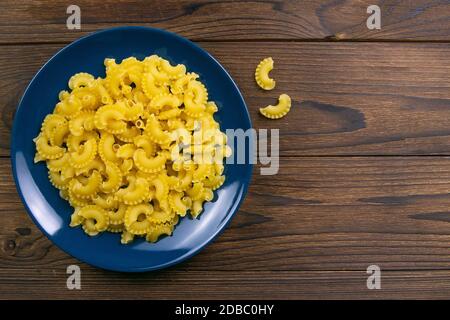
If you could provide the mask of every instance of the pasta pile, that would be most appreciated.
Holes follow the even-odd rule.
[[[71,77],[68,84],[71,91],[62,91],[52,114],[47,115],[42,124],[40,133],[34,140],[36,147],[35,162],[46,161],[51,183],[60,190],[61,197],[67,200],[74,209],[69,226],[81,226],[88,235],[93,236],[105,231],[121,234],[121,242],[125,244],[131,242],[135,236],[144,236],[148,242],[156,242],[161,235],[171,235],[178,220],[189,212],[194,219],[202,212],[204,202],[213,200],[213,191],[221,186],[225,181],[223,159],[232,153],[226,142],[226,137],[215,120],[213,114],[219,110],[213,101],[208,101],[208,93],[197,74],[187,72],[183,64],[173,66],[166,60],[153,54],[142,61],[130,57],[117,64],[114,59],[105,59],[106,78],[95,78],[87,73],[78,73]]]
[[[259,87],[265,90],[271,90],[275,88],[276,81],[269,77],[269,72],[273,69],[274,65],[274,60],[270,57],[262,60],[258,65],[255,71],[255,80]],[[266,107],[260,109],[260,113],[267,118],[272,119],[278,119],[283,117],[290,111],[291,105],[291,98],[286,94],[281,94],[278,100],[278,104],[274,105],[270,105]]]

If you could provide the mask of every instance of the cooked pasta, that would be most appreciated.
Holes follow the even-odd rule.
[[[171,235],[180,217],[190,214],[194,219],[202,212],[204,203],[213,199],[213,192],[225,182],[223,158],[231,154],[214,114],[218,111],[217,105],[208,99],[208,91],[196,73],[188,73],[184,64],[174,65],[155,54],[140,61],[132,56],[118,63],[113,59],[105,59],[106,74],[105,78],[97,78],[87,73],[77,73],[68,80],[69,91],[61,91],[53,113],[46,116],[42,124],[40,132],[34,140],[36,147],[35,162],[46,162],[49,179],[52,185],[60,190],[60,196],[74,207],[70,227],[80,227],[90,236],[95,236],[103,232],[119,233],[121,244],[131,243],[136,237],[143,237],[149,242],[156,242],[163,235]],[[267,74],[270,68],[266,66],[260,71]],[[267,88],[267,78],[260,76]]]
[[[284,116],[290,111],[291,105],[291,98],[286,94],[281,94],[279,98],[278,103],[277,105],[270,105],[266,107],[262,108],[260,108],[260,113],[266,117],[272,119],[278,119]]]

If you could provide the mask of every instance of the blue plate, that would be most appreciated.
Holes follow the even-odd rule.
[[[118,271],[137,272],[160,269],[176,264],[196,254],[216,237],[224,229],[238,209],[246,193],[252,170],[252,164],[227,164],[225,168],[226,182],[215,194],[214,200],[204,206],[205,210],[199,219],[194,220],[187,217],[181,219],[172,236],[163,238],[155,244],[150,244],[141,239],[135,240],[131,245],[122,245],[118,234],[104,233],[95,237],[89,237],[79,228],[70,228],[69,223],[72,209],[66,201],[59,197],[58,191],[49,182],[47,169],[44,163],[34,164],[35,147],[32,140],[38,133],[44,117],[51,112],[58,100],[59,91],[67,88],[67,81],[74,73],[87,72],[97,76],[104,76],[104,59],[108,57],[120,61],[130,55],[140,59],[152,54],[157,54],[167,59],[173,64],[185,64],[189,71],[197,72],[209,91],[210,99],[216,101],[219,108],[216,118],[220,124],[222,130],[240,128],[245,130],[251,128],[251,122],[244,100],[232,78],[216,60],[204,50],[186,39],[166,31],[144,27],[120,27],[97,32],[82,38],[65,47],[49,60],[34,77],[27,88],[17,109],[13,126],[11,144],[11,155],[13,172],[18,191],[32,219],[53,243],[66,252],[82,261],[101,268]]]

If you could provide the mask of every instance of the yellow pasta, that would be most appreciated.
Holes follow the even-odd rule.
[[[106,193],[110,193],[114,192],[118,190],[122,183],[122,173],[120,169],[115,162],[106,162],[105,165],[105,174],[106,178],[102,183],[100,186],[101,190]]]
[[[135,235],[143,235],[147,233],[150,229],[151,223],[148,218],[153,211],[153,208],[151,204],[139,204],[141,205],[129,206],[125,214],[124,220],[124,224],[127,230],[131,233]]]
[[[274,89],[276,83],[275,80],[269,77],[269,72],[273,69],[274,63],[273,59],[270,57],[262,60],[258,65],[255,72],[255,79],[257,83],[262,89],[266,90],[270,90]]]
[[[70,191],[74,194],[83,199],[89,199],[93,197],[99,189],[101,182],[101,177],[98,171],[93,171],[93,173],[88,177],[81,176],[77,178],[72,179],[69,185]]]
[[[78,215],[83,218],[83,223],[82,221],[84,231],[88,234],[92,236],[97,234],[100,232],[105,231],[108,227],[109,224],[107,212],[98,206],[94,205],[83,206],[78,212]]]
[[[291,105],[291,98],[286,94],[281,94],[279,98],[278,103],[277,105],[270,105],[266,107],[262,108],[260,108],[260,113],[266,117],[272,119],[278,119],[284,116],[290,111]]]
[[[69,79],[68,85],[70,89],[74,90],[75,89],[88,86],[93,83],[95,79],[94,78],[91,74],[85,73],[77,73]]]
[[[143,178],[136,178],[132,176],[127,176],[129,183],[127,187],[122,189],[118,190],[115,195],[117,200],[124,203],[128,205],[135,205],[148,200],[150,195],[149,184],[147,180]]]
[[[223,158],[230,155],[223,133],[213,115],[219,110],[214,101],[208,101],[208,91],[197,74],[187,71],[183,64],[174,65],[155,54],[141,61],[133,57],[128,58],[119,63],[112,59],[105,59],[106,77],[98,78],[84,72],[73,75],[68,82],[69,90],[61,91],[53,113],[46,116],[39,132],[34,140],[36,148],[35,162],[46,161],[49,179],[52,185],[60,190],[60,196],[74,208],[70,223],[70,227],[80,227],[91,237],[103,232],[119,233],[121,243],[126,245],[139,236],[153,243],[165,235],[171,236],[180,218],[188,214],[195,218],[203,211],[203,204],[214,199],[213,191],[225,182]]]

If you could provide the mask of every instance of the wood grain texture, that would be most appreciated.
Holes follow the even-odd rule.
[[[59,0],[19,1],[2,0],[0,8],[0,299],[110,299],[114,298],[143,299],[295,299],[450,298],[450,117],[450,2],[446,0],[425,1],[339,0],[266,0],[210,1],[78,0],[82,15],[82,30],[67,30],[66,25],[68,1]],[[202,252],[186,262],[163,271],[141,274],[126,274],[103,271],[79,262],[51,244],[28,217],[17,193],[11,175],[9,144],[13,115],[24,89],[34,74],[57,50],[81,36],[96,30],[120,25],[144,25],[167,29],[194,40],[217,58],[236,80],[247,102],[255,129],[280,128],[280,172],[274,176],[261,176],[257,166],[246,200],[226,231]],[[269,121],[258,114],[258,108],[273,103],[280,93],[288,93],[294,101],[290,115],[278,121]],[[275,59],[275,68],[271,74],[277,81],[277,89],[265,93],[256,86],[253,75],[257,63],[268,55]],[[82,291],[66,290],[66,267],[72,264],[80,265],[82,272]],[[372,4],[381,6],[382,29],[369,31],[366,26],[367,6]],[[380,265],[382,272],[381,290],[368,290],[366,268],[373,264]]]
[[[225,43],[199,43],[220,60],[231,74],[241,89],[248,105],[255,128],[280,128],[280,155],[285,156],[316,155],[393,155],[450,154],[450,66],[447,61],[450,54],[450,44],[346,43],[289,43],[285,45],[275,42],[241,43],[229,42]],[[25,87],[39,67],[59,49],[60,45],[4,46],[0,52],[0,155],[9,155],[9,135],[14,111]],[[271,55],[275,61],[275,69],[271,72],[277,81],[277,88],[270,92],[264,92],[258,88],[253,78],[254,70],[260,59]],[[275,102],[280,93],[287,93],[293,98],[293,107],[288,117],[275,121],[269,121],[258,113],[259,108]]]
[[[289,300],[298,299],[431,299],[448,299],[450,295],[450,271],[382,271],[381,290],[368,290],[366,286],[367,274],[363,271],[283,271],[279,272],[263,271],[257,273],[249,271],[232,272],[214,271],[205,272],[195,271],[187,272],[173,269],[143,274],[125,274],[105,272],[83,265],[81,269],[81,290],[66,290],[66,266],[61,266],[54,269],[42,268],[28,268],[8,270],[0,269],[0,299],[23,299],[24,293],[31,299],[132,299],[179,299],[183,300],[204,299],[285,299]]]
[[[246,200],[229,227],[215,242],[194,258],[176,267],[176,270],[195,271],[364,271],[370,264],[377,264],[384,270],[450,269],[450,256],[448,250],[450,239],[450,194],[450,157],[322,157],[282,158],[280,173],[275,176],[262,176],[256,171]],[[78,262],[53,246],[32,223],[25,212],[15,191],[8,159],[0,159],[1,190],[0,196],[2,200],[0,222],[0,269],[11,270],[25,268],[57,269]]]
[[[268,177],[256,175],[245,203],[223,235],[201,253],[190,260],[168,270],[152,273],[131,275],[102,271],[78,262],[55,247],[40,233],[27,216],[15,192],[7,159],[0,159],[0,195],[1,201],[0,222],[0,299],[16,299],[25,297],[41,299],[46,298],[70,299],[103,298],[182,298],[244,299],[257,298],[286,299],[341,298],[450,298],[450,257],[448,253],[450,213],[448,209],[450,202],[450,158],[446,157],[312,157],[308,158],[283,158],[279,175]],[[82,292],[66,290],[66,266],[77,263],[82,269]],[[382,291],[367,290],[365,269],[373,263],[382,268]]]
[[[357,0],[326,1],[308,0],[304,1],[292,0],[287,1],[273,0],[208,1],[200,0],[191,1],[161,0],[148,2],[143,0],[106,0],[100,1],[80,0],[75,3],[81,8],[82,30],[68,30],[66,26],[68,2],[63,0],[18,1],[4,0],[0,2],[0,18],[1,24],[0,43],[61,42],[71,41],[90,32],[114,26],[131,25],[144,25],[167,29],[194,40],[210,40],[214,41],[233,40],[267,40],[271,39],[286,40],[318,39],[337,40],[381,40],[446,41],[450,40],[450,2],[443,0],[428,1],[424,0],[407,1]],[[367,7],[374,4],[379,5],[382,15],[382,30],[370,30],[366,27]]]

